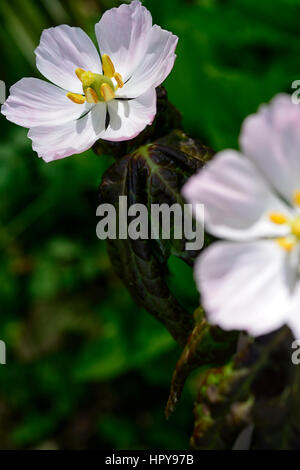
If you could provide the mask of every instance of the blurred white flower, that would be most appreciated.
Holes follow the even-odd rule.
[[[269,105],[262,106],[257,114],[248,117],[243,124],[240,140],[242,155],[233,150],[221,152],[201,171],[190,179],[183,188],[183,195],[190,203],[204,203],[206,230],[215,236],[227,240],[214,243],[199,256],[195,266],[195,279],[201,294],[202,303],[212,324],[216,324],[227,330],[246,330],[249,334],[256,336],[268,333],[286,324],[290,327],[296,338],[300,338],[300,107],[292,103],[290,95],[277,95]]]
[[[45,30],[42,34],[40,44],[35,52],[37,68],[53,84],[34,78],[24,78],[10,88],[10,94],[1,111],[10,121],[30,129],[28,135],[33,143],[33,149],[47,162],[87,150],[99,139],[114,141],[131,140],[153,121],[156,111],[156,95],[155,88],[163,82],[170,72],[174,64],[176,44],[179,38],[153,24],[151,14],[138,0],[128,5],[124,4],[105,12],[100,21],[95,28],[101,54],[101,59],[94,44],[84,31],[79,28],[63,25]]]

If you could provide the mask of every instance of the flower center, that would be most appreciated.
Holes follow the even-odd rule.
[[[115,98],[115,92],[118,88],[122,88],[124,84],[121,75],[115,71],[115,68],[110,58],[107,54],[103,54],[102,59],[103,75],[94,73],[90,71],[86,71],[80,68],[76,68],[75,72],[79,80],[82,82],[83,94],[67,93],[67,97],[76,104],[82,104],[86,102],[91,103],[107,102]],[[116,85],[112,82],[114,78]]]
[[[276,240],[280,247],[287,251],[291,251],[294,247],[300,240],[300,216],[298,216],[293,219],[288,219],[284,214],[280,213],[270,213],[269,216],[270,221],[278,225],[288,225],[290,228],[290,234],[284,237],[277,238]]]

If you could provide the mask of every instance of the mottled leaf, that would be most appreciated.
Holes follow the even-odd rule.
[[[147,206],[150,215],[152,204],[184,204],[180,192],[181,188],[187,179],[209,159],[213,154],[212,150],[185,135],[181,130],[173,132],[165,138],[139,148],[135,152],[120,159],[105,173],[100,188],[100,202],[113,204],[119,216],[119,196],[128,196],[128,206],[135,203],[141,203]],[[151,217],[149,215],[149,239],[127,240],[117,239],[108,241],[109,250],[112,262],[120,277],[128,288],[136,302],[145,308],[164,324],[179,344],[184,345],[193,325],[192,315],[182,307],[171,293],[166,283],[167,269],[167,259],[173,254],[182,258],[191,265],[197,253],[185,250],[186,239],[176,240],[171,235],[171,240],[150,240]]]
[[[223,367],[210,369],[203,374],[199,386],[199,393],[195,406],[195,425],[191,443],[192,447],[196,449],[225,449],[232,448],[240,432],[249,425],[254,429],[251,444],[251,449],[299,449],[300,445],[299,413],[299,397],[300,375],[299,370],[291,361],[291,348],[292,338],[286,326],[275,333],[258,338],[254,341],[249,338],[241,350]]]

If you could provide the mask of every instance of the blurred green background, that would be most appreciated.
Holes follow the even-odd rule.
[[[25,130],[8,122],[1,115],[0,168],[0,338],[7,343],[7,365],[0,365],[0,448],[83,449],[89,448],[108,449],[187,449],[193,425],[193,401],[196,391],[197,373],[189,380],[180,405],[169,422],[165,421],[163,413],[172,372],[180,352],[164,328],[134,304],[113,271],[108,258],[105,244],[96,238],[96,191],[104,171],[113,161],[106,156],[98,157],[91,151],[49,164],[40,160],[32,150]],[[245,116],[255,111],[260,103],[267,101],[278,92],[291,92],[291,82],[300,78],[299,27],[300,0],[145,0],[155,22],[179,36],[178,56],[173,72],[165,83],[170,99],[182,113],[186,131],[217,150],[228,147],[237,147],[240,126]],[[94,37],[93,27],[105,9],[123,3],[111,0],[0,0],[1,79],[9,86],[25,76],[39,76],[35,66],[33,51],[44,28],[64,23],[81,26]],[[197,294],[190,269],[171,259],[171,283],[183,303],[191,309],[197,306]]]

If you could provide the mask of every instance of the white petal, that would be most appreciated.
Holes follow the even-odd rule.
[[[288,312],[288,318],[287,323],[296,339],[300,340],[300,280],[299,271],[300,251],[300,247],[298,244],[297,249],[293,249],[294,255],[290,263],[291,268],[290,271],[290,278],[291,292],[293,296],[293,300],[291,304],[290,308]],[[291,274],[294,272],[294,275]]]
[[[28,137],[33,141],[33,149],[47,162],[66,157],[71,155],[80,153],[90,148],[99,137],[105,128],[106,110],[106,104],[102,103],[93,107],[91,111],[83,117],[77,120],[71,121],[63,125],[35,127],[29,130]]]
[[[82,88],[81,83],[75,73],[77,67],[96,73],[102,73],[102,68],[99,55],[95,46],[86,33],[80,28],[62,25],[57,27],[47,29],[43,31],[39,45],[35,52],[37,67],[42,74],[49,80],[62,88],[75,93],[82,93]]]
[[[112,8],[104,13],[99,23],[95,25],[96,34],[101,54],[108,54],[112,60],[118,73],[120,73],[125,81],[129,78],[137,65],[144,56],[148,41],[148,34],[152,27],[152,18],[150,12],[137,1],[133,1],[130,5],[123,4],[117,8]]]
[[[287,321],[287,324],[291,330],[293,334],[295,339],[300,340],[300,317],[299,313],[300,309],[300,296],[298,296],[297,299],[298,300],[297,305],[296,305]]]
[[[148,44],[145,52],[130,78],[123,88],[118,91],[118,96],[134,97],[138,96],[144,92],[150,87],[157,87],[162,83],[169,74],[173,67],[176,56],[175,51],[178,41],[178,37],[154,24],[148,36]]]
[[[226,330],[246,330],[249,334],[256,336],[269,333],[286,323],[287,314],[292,301],[292,295],[286,278],[285,259],[288,254],[273,241],[261,241],[250,243],[218,242],[210,246],[197,260],[195,270],[195,278],[201,294],[202,303],[212,324],[216,324]]]
[[[11,87],[10,91],[10,95],[2,107],[1,112],[11,121],[21,126],[30,128],[31,127],[46,125],[59,125],[78,118],[91,107],[89,104],[79,105],[74,103],[67,98],[66,91],[42,80],[34,78],[24,78]]]
[[[151,88],[147,92],[135,99],[129,100],[113,100],[108,103],[109,118],[110,116],[109,126],[101,136],[102,139],[112,141],[122,141],[131,139],[137,136],[146,126],[151,124],[156,114],[156,93],[155,89]]]
[[[298,281],[295,287],[293,294],[293,301],[288,312],[288,315],[287,324],[291,330],[295,338],[295,339],[300,340],[300,287],[299,276],[299,272],[297,269],[298,277]],[[299,262],[299,257],[298,259],[298,264]]]
[[[229,150],[217,154],[212,161],[207,164],[205,168],[190,178],[183,188],[182,193],[189,203],[196,204],[204,204],[205,218],[205,224],[207,231],[218,237],[233,240],[248,240],[259,237],[271,236],[273,237],[286,235],[289,231],[288,226],[274,224],[269,219],[269,213],[274,212],[284,213],[287,217],[292,216],[291,211],[270,189],[251,162],[234,150]]]
[[[282,94],[275,97],[269,105],[265,105],[260,108],[258,113],[248,117],[243,124],[240,141],[243,152],[252,160],[281,195],[289,201],[292,201],[293,191],[300,188],[300,160],[299,156],[300,146],[300,106],[292,103],[291,96]]]
[[[147,9],[141,5],[140,1],[134,1],[129,5],[122,4],[119,8],[114,8],[106,12],[96,26],[96,33],[101,54],[107,53],[111,58],[118,73],[122,75],[124,82],[127,82],[122,89],[118,90],[118,96],[122,97],[135,98],[144,93],[151,87],[156,87],[161,84],[170,72],[174,64],[175,58],[175,51],[178,40],[178,37],[156,25],[152,26],[152,20],[151,15]]]

